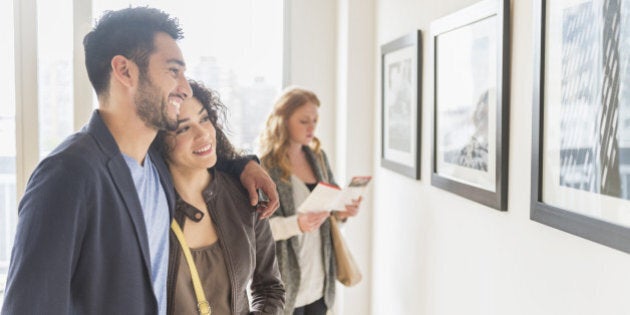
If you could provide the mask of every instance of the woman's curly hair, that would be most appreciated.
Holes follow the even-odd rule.
[[[226,121],[226,114],[227,108],[221,101],[217,92],[205,87],[202,83],[192,80],[188,80],[193,92],[193,97],[201,103],[216,131],[216,145],[217,163],[224,161],[232,160],[240,158],[241,154],[236,150],[227,137],[224,131],[224,125]],[[162,130],[158,132],[155,142],[156,147],[166,161],[169,161],[169,155],[172,149],[168,144],[167,137],[174,136],[170,132]]]

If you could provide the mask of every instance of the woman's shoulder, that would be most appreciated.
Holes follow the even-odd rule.
[[[306,152],[307,155],[311,155],[313,157],[318,158],[316,157],[321,156],[326,159],[327,159],[327,155],[324,149],[320,148],[317,149],[317,151],[313,150],[314,149],[309,146],[303,146],[303,151]]]
[[[231,174],[215,169],[214,170],[214,181],[220,186],[224,189],[228,189],[232,191],[237,190],[241,191],[243,194],[247,195],[247,192],[245,188],[242,184],[239,177],[235,175]]]
[[[271,167],[266,167],[265,169],[271,178],[277,185],[280,180],[282,175],[282,170],[280,167],[276,166],[269,166]]]
[[[217,189],[217,202],[223,207],[233,208],[227,213],[241,217],[248,217],[253,213],[249,198],[249,194],[236,175],[232,175],[215,169],[213,183]]]

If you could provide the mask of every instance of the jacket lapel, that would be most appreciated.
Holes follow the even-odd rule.
[[[159,177],[166,196],[171,220],[174,216],[175,200],[175,191],[172,183],[172,179],[166,163],[162,157],[157,150],[152,147],[149,151],[149,154],[153,163],[158,171]]]
[[[291,216],[295,214],[295,210],[293,198],[293,192],[292,187],[290,182],[287,182],[279,180],[278,179],[276,187],[280,198],[280,201],[282,206],[280,207],[283,211],[282,215],[286,217],[287,216]]]
[[[148,235],[143,216],[142,209],[134,183],[127,165],[122,156],[118,156],[112,158],[107,164],[111,177],[117,188],[125,204],[129,216],[132,222],[142,254],[144,262],[150,277],[151,272],[150,257],[148,239]]]
[[[119,193],[122,198],[129,216],[132,222],[136,236],[147,272],[148,279],[151,280],[151,271],[148,236],[143,217],[140,201],[128,167],[112,135],[100,116],[98,110],[95,110],[88,124],[85,128],[88,133],[92,135],[104,154],[108,158],[107,167],[111,177]]]
[[[323,172],[327,171],[326,170],[322,169],[323,165],[320,165],[318,157],[315,154],[308,146],[303,146],[303,150],[305,153],[306,158],[317,179],[318,182],[326,180]],[[322,154],[324,153],[319,153]]]

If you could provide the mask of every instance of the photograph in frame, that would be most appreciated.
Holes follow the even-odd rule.
[[[381,166],[406,176],[416,179],[420,179],[421,108],[420,104],[421,98],[420,88],[421,84],[421,31],[417,31],[399,38],[381,46],[381,87],[382,99],[381,106],[382,120],[381,138],[382,142],[381,159]]]
[[[432,184],[436,186],[502,211],[507,208],[508,114],[508,68],[507,11],[509,2],[492,0],[481,2],[434,21],[431,26],[434,49],[434,128]]]
[[[531,216],[534,220],[626,252],[630,251],[630,139],[630,0],[546,1],[538,0],[536,4],[537,30],[533,118],[534,122],[532,172],[532,205]]]

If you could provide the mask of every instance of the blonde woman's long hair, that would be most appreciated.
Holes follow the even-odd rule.
[[[291,173],[291,165],[287,154],[290,144],[290,136],[288,128],[288,120],[298,108],[305,105],[309,102],[319,107],[321,103],[314,92],[298,87],[288,87],[283,92],[275,104],[272,112],[267,120],[265,129],[262,133],[259,140],[262,165],[268,169],[275,168],[279,168],[281,172],[281,179],[287,181],[289,180]],[[311,150],[316,154],[320,154],[320,142],[318,138],[314,137],[310,145]]]

